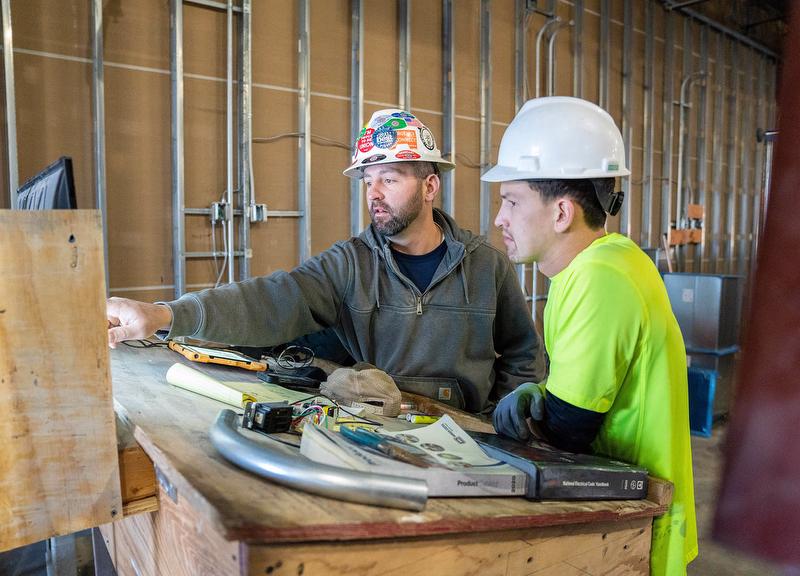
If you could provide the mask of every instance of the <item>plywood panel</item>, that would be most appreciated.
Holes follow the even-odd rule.
[[[312,33],[310,37],[312,61],[311,68],[311,90],[350,98],[350,77],[351,55],[350,49],[351,29],[351,16],[349,0],[327,0],[323,2],[311,3],[311,25]],[[384,61],[384,67],[388,70],[394,60]],[[369,6],[376,3],[366,2],[364,12],[370,12]],[[395,37],[385,32],[386,39]]]
[[[554,72],[555,88],[553,95],[558,96],[573,96],[573,69],[572,36],[575,32],[574,25],[559,30],[555,39],[555,68]],[[565,22],[569,22],[574,12],[574,7],[563,3],[558,3],[556,11]],[[542,41],[543,54],[547,55],[547,41]],[[543,94],[547,94],[547,87],[546,80],[542,80]],[[544,61],[546,66],[546,55]]]
[[[192,4],[186,2],[183,7],[183,46],[184,74],[195,74],[225,79],[227,75],[227,16],[226,12]],[[237,40],[234,35],[233,41],[234,53],[237,45]],[[236,75],[235,68],[233,74],[235,79]]]
[[[480,172],[479,168],[480,156],[480,123],[473,120],[456,119],[456,147],[455,210],[455,216],[460,226],[471,230],[477,234],[480,228]]]
[[[399,83],[398,63],[399,59],[398,42],[397,9],[396,2],[390,1],[365,2],[363,18],[364,24],[364,99],[370,101],[395,106],[399,99],[398,89]],[[417,28],[412,26],[412,59],[417,48],[419,37]],[[412,15],[422,12],[421,5],[411,2]],[[411,69],[412,75],[421,70],[416,70],[413,59]],[[349,70],[343,78],[349,87]],[[414,104],[414,94],[411,99]],[[387,107],[380,104],[380,108]],[[370,117],[365,116],[365,121]],[[427,5],[424,12],[428,10]]]
[[[67,0],[56,2],[49,0],[30,0],[23,2],[15,2],[11,3],[12,13],[13,39],[15,48],[21,48],[61,54],[78,57],[91,57],[91,47],[89,39],[90,4],[79,0]]]
[[[113,525],[113,539],[116,555],[115,565],[118,576],[155,576],[166,574],[173,576],[191,576],[199,574],[212,574],[222,576],[239,574],[239,547],[237,543],[225,541],[220,534],[189,506],[179,493],[176,503],[162,490],[159,496],[161,507],[157,513],[140,514],[123,519]]]
[[[6,550],[57,535],[67,534],[113,520],[122,511],[106,332],[104,271],[100,214],[95,211],[0,211],[0,411],[5,415],[0,422],[0,550]]]
[[[320,97],[312,97],[312,113],[315,120],[313,132],[324,139],[312,147],[311,189],[312,193],[312,228],[311,245],[312,253],[317,253],[328,248],[336,241],[350,236],[350,180],[341,173],[350,164],[349,119],[349,102]],[[335,142],[343,144],[349,148],[333,145],[326,145]]]
[[[598,13],[593,13],[586,10],[584,13],[582,42],[584,67],[583,84],[583,98],[591,101],[597,103],[599,102],[599,89],[600,19]]]
[[[281,0],[260,0],[252,3],[252,79],[254,83],[268,84],[289,87],[297,87],[297,7],[298,3]],[[317,5],[313,4],[312,13]]]
[[[30,178],[59,157],[64,155],[72,157],[78,207],[91,208],[95,206],[93,179],[91,95],[91,66],[80,62],[57,60],[36,55],[17,53],[14,59],[18,71],[15,75],[17,112],[17,140],[20,183]]]
[[[413,44],[411,52],[411,72],[412,94],[411,98],[412,106],[416,108],[438,111],[442,111],[442,7],[440,2],[430,2],[425,5],[424,10],[412,1],[412,16]],[[429,126],[437,137],[442,133]]]
[[[297,545],[277,547],[252,546],[248,549],[249,564],[247,573],[253,576],[266,573],[287,576],[301,573],[305,576],[357,574],[361,575],[448,574],[493,576],[528,574],[576,575],[625,574],[649,574],[650,528],[648,520],[607,524],[548,528],[532,531],[516,531],[442,538],[396,540],[372,543],[354,543],[343,546],[319,546]]]
[[[455,29],[454,34],[455,81],[457,92],[455,102],[455,114],[474,118],[480,117],[480,40],[481,36],[480,5],[480,0],[461,0],[453,5],[454,25]]]
[[[494,2],[492,6],[492,88],[492,107],[493,121],[510,122],[515,114],[515,41],[516,18],[514,4],[509,2]],[[496,160],[496,148],[492,161]],[[492,128],[499,131],[499,126]]]
[[[109,258],[110,285],[112,289],[126,287],[172,285],[171,252],[172,248],[170,121],[169,77],[161,74],[109,68],[105,72],[108,212]]]
[[[105,2],[104,7],[104,54],[106,65],[113,64],[140,66],[168,71],[170,50],[169,37],[169,2],[162,2],[151,0],[127,0],[123,2]],[[188,22],[193,21],[190,14]],[[86,2],[78,2],[89,6]],[[88,24],[88,14],[86,20]]]

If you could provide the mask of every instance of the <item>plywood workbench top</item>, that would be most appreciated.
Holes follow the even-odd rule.
[[[164,375],[174,362],[183,362],[223,380],[256,380],[253,374],[243,370],[190,363],[171,351],[161,348],[137,349],[121,346],[111,353],[113,390],[118,412],[132,424],[135,438],[155,464],[162,484],[161,499],[168,498],[167,487],[177,503],[190,505],[202,520],[228,540],[268,543],[374,539],[508,530],[567,524],[589,523],[652,517],[664,512],[670,501],[671,485],[654,479],[651,483],[651,493],[646,500],[593,502],[531,502],[521,498],[432,498],[420,513],[348,503],[312,495],[280,486],[235,467],[220,456],[210,442],[209,430],[223,404],[168,385]]]

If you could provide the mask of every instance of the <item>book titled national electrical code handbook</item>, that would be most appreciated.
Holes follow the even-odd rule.
[[[619,461],[595,455],[566,452],[536,440],[529,440],[526,444],[492,434],[469,432],[471,436],[489,456],[510,464],[524,471],[528,477],[526,498],[541,500],[586,500],[641,499],[646,497],[648,486],[648,472],[643,468]]]
[[[306,426],[301,441],[301,453],[312,460],[336,466],[364,471],[425,480],[431,496],[521,496],[536,500],[586,500],[641,499],[647,495],[647,471],[640,467],[599,456],[566,452],[533,439],[525,444],[493,434],[466,432],[448,416],[444,416],[434,424],[400,432],[379,431],[384,437],[426,456],[433,466],[424,468],[390,458],[376,451],[348,440],[339,433],[318,426]]]

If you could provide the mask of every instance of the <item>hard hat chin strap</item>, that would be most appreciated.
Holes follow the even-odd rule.
[[[596,195],[603,209],[608,215],[613,216],[617,214],[621,208],[624,200],[624,191],[614,192],[607,192],[608,188],[604,186],[602,180],[596,181],[593,180],[593,183]]]

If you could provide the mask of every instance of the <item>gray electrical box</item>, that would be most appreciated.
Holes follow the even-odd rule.
[[[666,273],[664,280],[673,310],[682,332],[686,348],[696,351],[717,351],[736,346],[738,342],[743,292],[743,280],[742,276],[684,273]]]

